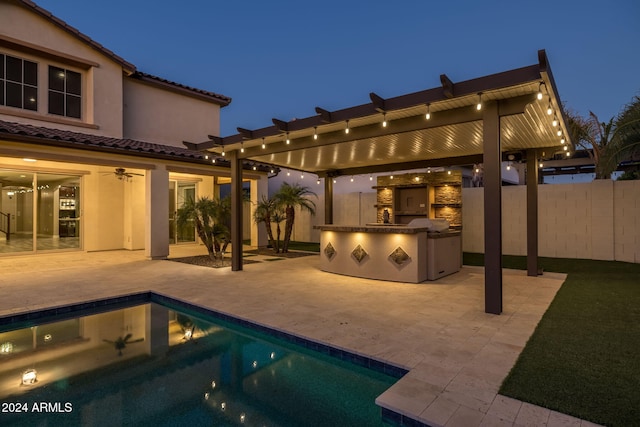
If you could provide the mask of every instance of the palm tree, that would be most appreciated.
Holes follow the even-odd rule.
[[[191,198],[187,199],[181,208],[178,209],[177,216],[177,223],[179,227],[183,227],[187,224],[189,220],[193,220],[197,234],[207,249],[210,257],[214,261],[223,257],[230,240],[230,233],[228,228],[225,224],[230,217],[230,201],[228,197],[222,199],[203,197],[195,201]]]
[[[280,226],[281,222],[285,221],[286,217],[284,212],[280,207],[273,212],[272,221],[276,223],[276,236],[275,245],[274,249],[276,253],[280,253],[280,244],[281,228]]]
[[[285,232],[282,252],[288,252],[288,248],[295,218],[295,208],[298,207],[304,210],[309,211],[312,215],[315,214],[315,203],[306,197],[312,195],[317,197],[315,193],[311,191],[308,187],[300,186],[298,183],[291,185],[285,182],[274,196],[278,206],[283,206],[286,220],[285,225]]]
[[[268,237],[270,246],[275,249],[275,243],[272,229],[271,224],[272,216],[276,208],[276,204],[274,199],[270,199],[263,194],[261,201],[257,204],[253,214],[253,219],[256,224],[264,223]]]
[[[612,173],[617,169],[620,162],[627,160],[640,152],[640,97],[635,96],[633,100],[623,108],[621,112],[607,122],[600,122],[598,118],[594,113],[590,112],[588,118],[584,118],[573,112],[568,112],[568,124],[572,139],[577,145],[586,150],[595,167],[595,179],[609,179]]]

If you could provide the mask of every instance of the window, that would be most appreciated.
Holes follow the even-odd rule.
[[[0,105],[24,109],[28,110],[37,111],[37,79],[38,75],[36,63],[8,55],[0,54]]]
[[[76,72],[52,66],[49,66],[49,113],[68,117],[81,118],[81,107],[82,103],[81,92],[81,74]]]

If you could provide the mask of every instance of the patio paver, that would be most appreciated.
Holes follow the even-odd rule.
[[[290,259],[280,263],[263,262],[247,265],[242,272],[231,272],[230,268],[214,269],[167,261],[147,261],[142,251],[113,251],[93,253],[73,252],[47,255],[0,258],[0,287],[3,297],[0,303],[0,316],[15,313],[150,290],[192,303],[406,368],[410,372],[375,400],[386,408],[434,426],[571,425],[593,425],[574,418],[499,395],[497,391],[565,278],[564,274],[546,273],[540,277],[528,277],[525,272],[505,270],[503,274],[504,313],[499,316],[484,313],[484,276],[482,268],[466,266],[458,273],[433,282],[410,284],[362,279],[325,273],[319,270],[317,256]],[[171,257],[205,253],[202,245],[172,246]]]

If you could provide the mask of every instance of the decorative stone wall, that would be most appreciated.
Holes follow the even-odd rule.
[[[423,187],[431,194],[429,203],[429,217],[446,218],[452,225],[461,226],[462,222],[462,171],[447,171],[445,172],[428,172],[381,176],[377,177],[377,190],[376,219],[378,223],[382,223],[385,208],[390,213],[390,223],[403,222],[394,216],[394,195],[400,188]],[[405,220],[411,219],[410,215],[405,214]]]
[[[435,187],[435,194],[434,203],[439,204],[460,204],[462,199],[462,195],[461,186],[446,185],[444,186]]]

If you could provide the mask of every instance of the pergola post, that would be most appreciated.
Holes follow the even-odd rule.
[[[487,102],[483,107],[483,155],[484,177],[484,237],[485,291],[485,313],[500,314],[502,310],[502,225],[501,204],[501,153],[500,130],[500,119],[497,102]]]
[[[527,207],[527,272],[528,276],[537,276],[539,272],[538,261],[538,164],[537,151],[534,149],[527,150],[526,177]]]
[[[324,180],[324,197],[325,217],[324,224],[333,224],[333,177],[327,176]]]
[[[231,255],[232,271],[241,271],[243,268],[243,260],[242,256],[243,250],[243,186],[243,175],[242,160],[238,158],[238,151],[234,150],[226,153],[230,162],[231,180],[231,231],[232,253]]]

